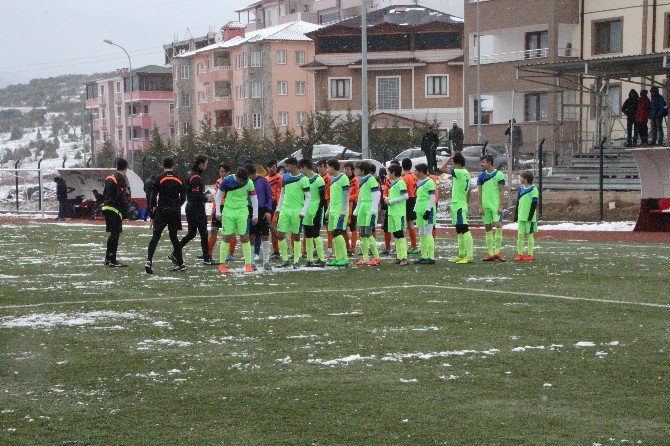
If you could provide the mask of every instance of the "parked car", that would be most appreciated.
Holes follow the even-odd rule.
[[[469,171],[474,172],[481,171],[482,169],[480,159],[482,155],[482,145],[465,146],[462,152],[466,162],[466,167]],[[492,155],[494,159],[494,167],[498,170],[506,170],[508,166],[508,161],[505,145],[489,144],[486,147],[486,154]]]
[[[427,158],[421,149],[417,147],[409,149],[402,152],[396,156],[391,160],[384,162],[386,167],[390,166],[392,160],[397,160],[401,162],[403,159],[407,158],[411,159],[413,166],[422,163],[427,163]],[[437,153],[436,158],[438,168],[450,155],[451,151],[449,147],[437,147]]]
[[[341,145],[329,144],[318,144],[313,147],[312,161],[315,163],[321,160],[327,160],[337,158],[341,160],[353,159],[362,160],[362,153],[350,150]],[[297,150],[290,155],[298,159],[298,160],[302,158],[302,154],[301,150]],[[285,160],[288,158],[286,158],[278,162],[278,170],[283,171]]]
[[[377,174],[382,167],[384,167],[381,162],[378,161],[373,159],[364,159],[366,160],[360,159],[361,160],[355,159],[351,159],[349,160],[340,160],[341,171],[342,170],[343,170],[345,165],[350,164],[356,163],[360,162],[365,161],[369,162],[375,166]]]

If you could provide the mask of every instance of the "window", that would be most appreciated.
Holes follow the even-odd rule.
[[[301,65],[303,65],[305,62],[305,52],[303,51],[297,51],[295,52],[296,60],[296,64]]]
[[[197,70],[198,74],[205,73],[207,73],[207,64],[203,62],[197,64]]]
[[[201,103],[205,103],[206,101],[206,95],[205,91],[199,91],[198,94],[198,102]]]
[[[289,116],[288,112],[279,112],[279,121],[278,125],[281,127],[289,126],[288,125],[288,120]]]
[[[173,103],[169,104],[169,114],[172,115],[174,114],[175,104],[171,104]]]
[[[143,113],[145,114],[149,114],[149,105],[147,104],[146,103],[143,107]]]
[[[280,96],[284,96],[288,94],[288,91],[287,82],[283,81],[279,81],[281,82],[278,82],[278,95]]]
[[[340,12],[336,11],[337,12],[333,12],[320,14],[319,21],[320,24],[326,24],[338,21],[341,19]]]
[[[183,65],[181,68],[181,79],[189,79],[190,73],[190,66],[188,65]]]
[[[238,100],[242,99],[242,86],[237,86],[235,87],[236,95],[236,100]]]
[[[182,93],[181,97],[181,101],[180,103],[181,107],[190,107],[190,94],[186,93]]]
[[[122,114],[122,110],[121,107],[117,107],[116,110],[116,116],[120,118]]]
[[[261,65],[261,53],[259,52],[251,52],[251,67],[253,68],[260,67]]]
[[[384,110],[395,109],[400,109],[400,76],[395,77],[377,77],[377,107]]]
[[[593,53],[598,54],[617,53],[622,52],[623,36],[623,19],[617,19],[615,20],[601,21],[593,23],[593,33],[594,37],[593,48]]]
[[[268,8],[264,10],[264,21],[265,27],[270,27],[274,25],[272,11],[273,10]]]
[[[252,98],[257,99],[261,98],[261,83],[259,82],[253,82],[252,85]]]
[[[247,52],[243,52],[243,64],[244,68],[247,68],[248,66],[248,54]]]
[[[144,138],[145,140],[149,140],[150,138],[150,134],[149,129],[146,129],[145,127],[144,132]]]
[[[175,128],[173,127],[171,128],[170,129],[170,139],[175,139],[176,134],[175,133]]]
[[[122,139],[123,134],[123,130],[118,130],[117,134],[118,136],[117,143],[120,145],[122,141],[123,137]]]
[[[482,98],[481,123],[484,124],[490,124],[493,112],[493,108],[492,106],[493,100],[489,99]],[[478,101],[475,97],[473,104],[473,124],[477,124],[478,106]]]
[[[299,81],[295,83],[296,95],[300,96],[304,96],[305,94],[305,82]]]
[[[440,96],[444,97],[449,95],[449,79],[448,75],[426,75],[426,96]]]
[[[277,64],[285,64],[287,63],[286,56],[287,56],[286,51],[282,51],[284,50],[280,51],[277,51]]]
[[[229,98],[231,94],[231,85],[229,81],[214,81],[214,96],[218,98]]]
[[[184,122],[183,124],[182,122],[182,134],[184,135],[188,134],[190,126],[188,122]]]
[[[243,95],[244,99],[250,98],[249,97],[249,84],[245,82],[244,85],[244,90]]]
[[[454,49],[461,48],[461,33],[456,31],[451,32],[429,33],[420,33],[415,36],[414,50],[449,49]]]
[[[329,82],[330,84],[329,99],[351,99],[351,78],[332,78]]]
[[[100,115],[102,120],[105,120],[106,118],[106,109],[102,108],[100,110]]]
[[[260,129],[262,125],[262,119],[261,114],[257,113],[253,113],[252,115],[253,123],[253,128],[256,129]]]
[[[622,104],[621,100],[622,96],[622,89],[620,84],[613,85],[611,83],[608,87],[604,105],[605,107],[609,107],[611,110],[611,116],[619,116],[621,112],[621,108]]]
[[[242,122],[241,117],[242,116],[237,116],[236,119],[236,126],[239,130],[242,127],[241,122]]]
[[[548,121],[548,93],[530,93],[525,95],[525,121],[529,122]]]
[[[536,32],[530,32],[525,34],[525,59],[544,57],[547,57],[549,44],[548,39],[548,31],[540,31]]]
[[[229,67],[230,65],[230,53],[225,51],[221,51],[219,52],[215,52],[213,55],[213,66],[216,67]]]
[[[297,112],[297,122],[300,126],[301,125],[306,121],[307,113],[305,112]]]

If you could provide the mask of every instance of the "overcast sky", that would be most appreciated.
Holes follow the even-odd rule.
[[[162,45],[171,41],[176,37],[182,39],[188,36],[189,29],[193,36],[202,36],[210,29],[216,31],[226,22],[238,18],[234,11],[254,1],[250,0],[0,0],[0,28],[2,36],[2,57],[0,61],[0,88],[10,84],[24,83],[33,78],[52,76],[71,73],[88,73],[108,71],[127,66],[127,57],[120,49],[103,43],[102,39],[109,39],[125,47],[131,55],[133,67],[164,63]]]

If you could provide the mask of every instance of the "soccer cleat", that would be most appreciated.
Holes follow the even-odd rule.
[[[293,269],[297,269],[296,270],[301,268],[301,266],[300,262],[297,262],[293,263]]]
[[[228,274],[229,272],[229,270],[226,264],[225,263],[221,263],[219,266],[219,273],[222,274]]]
[[[314,266],[313,262],[309,261],[307,262],[306,262],[305,266],[306,268],[310,268],[314,267]]]
[[[234,257],[233,255],[229,253],[226,257],[226,262],[229,262],[234,261]]]
[[[501,254],[503,253],[499,253],[495,255],[495,257],[498,261],[502,262],[506,262],[506,258]]]
[[[197,255],[196,258],[198,260],[204,260],[206,257],[205,256],[201,254],[202,255]]]
[[[245,267],[245,273],[253,273],[254,271],[254,269],[252,265],[250,264],[246,264]]]
[[[427,259],[421,258],[418,259],[413,261],[414,264],[425,264],[427,263]]]
[[[105,266],[109,266],[110,262],[110,260],[109,259],[105,259],[104,264]]]
[[[356,264],[356,266],[363,266],[367,264],[368,262],[364,261],[366,260],[360,259]]]
[[[523,254],[519,254],[515,257],[514,261],[524,261],[524,257]]]
[[[386,256],[390,255],[390,251],[388,250],[382,250],[380,253],[380,255]]]
[[[348,259],[341,259],[343,260],[336,261],[336,265],[334,266],[341,267],[347,267],[351,264],[350,263]]]
[[[434,265],[436,263],[434,259],[425,259],[425,264],[430,265]]]
[[[109,262],[108,266],[117,268],[122,267],[126,267],[129,265],[119,263],[119,262],[115,260]]]
[[[487,262],[491,262],[497,260],[496,256],[488,254],[481,260]]]
[[[454,263],[458,263],[465,258],[458,256],[455,257],[447,260],[449,261],[447,262]]]
[[[171,267],[170,271],[178,272],[181,271],[185,271],[186,269],[186,267],[183,263],[179,265],[175,265],[172,269]]]
[[[381,264],[381,258],[374,258],[370,260],[371,261],[366,264],[369,266],[377,266]]]
[[[326,266],[338,266],[338,261],[336,260],[332,260],[328,262],[327,261]]]
[[[318,261],[314,262],[313,266],[318,268],[322,268],[326,266],[326,264],[325,262],[321,260],[316,260]]]
[[[530,254],[526,255],[523,259],[523,260],[528,262],[533,261],[534,261],[534,256]]]
[[[397,265],[401,263],[401,260],[399,259],[394,259],[392,263],[393,265]]]
[[[421,252],[421,250],[417,248],[413,248],[408,251],[408,254],[420,254]]]
[[[288,261],[283,261],[277,264],[276,267],[279,268],[285,268],[291,266],[291,262],[287,260]]]
[[[145,264],[145,272],[148,274],[154,274],[153,268],[152,267],[152,263],[151,261],[147,261]]]
[[[204,259],[203,262],[204,265],[213,265],[214,262],[213,261],[211,258],[207,258],[209,259]]]
[[[253,258],[254,261],[258,261],[260,258],[261,257],[257,254],[255,254]]]
[[[400,262],[396,264],[399,266],[405,266],[409,265],[409,263],[407,259],[403,259],[399,261]]]
[[[467,264],[472,262],[472,260],[473,259],[465,257],[467,258],[463,258],[457,262],[455,263],[458,264]]]
[[[263,265],[264,270],[267,271],[272,271],[272,266],[269,262],[265,262]]]
[[[168,254],[168,258],[176,267],[178,264],[175,254],[173,253],[169,255]]]
[[[275,252],[270,256],[271,260],[278,260],[282,257],[281,256],[279,252]]]

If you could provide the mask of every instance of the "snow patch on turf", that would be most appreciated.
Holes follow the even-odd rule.
[[[353,312],[334,313],[330,313],[327,315],[332,316],[337,316],[356,315],[360,315],[364,314],[360,311],[351,311]]]
[[[514,352],[521,352],[534,349],[541,350],[545,349],[545,347],[543,346],[522,346],[524,347],[519,346],[521,347],[516,347],[511,350]]]
[[[589,232],[596,231],[619,232],[624,232],[633,231],[636,222],[606,222],[604,223],[570,223],[544,224],[539,226],[539,230],[571,231],[582,231]],[[518,223],[510,223],[503,226],[503,229],[510,230],[518,230]]]
[[[403,383],[418,383],[418,379],[406,379],[400,378],[400,382]]]
[[[100,322],[108,322],[121,319],[124,320],[143,319],[144,317],[135,312],[99,311],[93,311],[84,313],[40,313],[17,317],[3,317],[0,327],[5,328],[52,328],[58,326],[78,326],[93,325]]]
[[[595,345],[595,343],[590,341],[580,341],[575,344],[575,347],[594,347]]]
[[[241,318],[241,320],[278,320],[282,319],[311,318],[312,316],[308,314],[298,314],[294,315],[286,315],[270,316],[258,318],[244,317]]]
[[[170,346],[183,347],[187,347],[192,345],[192,343],[187,341],[182,341],[170,339],[160,339],[154,340],[150,339],[146,339],[146,340],[138,342],[138,350],[147,350],[149,346],[155,345]]]

